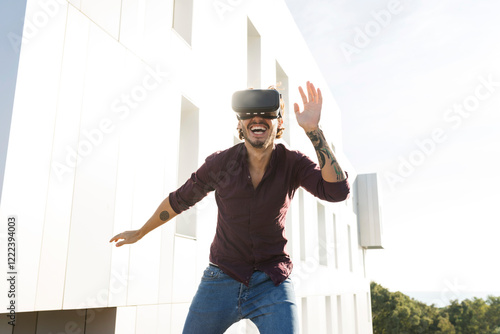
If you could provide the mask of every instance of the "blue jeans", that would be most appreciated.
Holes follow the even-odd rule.
[[[277,287],[267,275],[260,271],[255,271],[252,276],[248,287],[227,275],[218,267],[210,265],[205,270],[196,294],[193,299],[183,330],[183,334],[222,334],[233,324],[242,319],[249,319],[257,326],[261,334],[294,334],[299,333],[299,328],[295,296],[291,280],[287,279]]]

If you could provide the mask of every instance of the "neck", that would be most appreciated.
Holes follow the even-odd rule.
[[[274,143],[265,148],[260,148],[262,149],[255,148],[247,142],[244,142],[247,150],[247,157],[250,169],[254,169],[264,171],[267,167],[271,158],[272,152],[274,149]]]

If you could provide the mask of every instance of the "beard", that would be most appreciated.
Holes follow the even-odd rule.
[[[271,130],[266,138],[257,139],[253,140],[249,138],[248,131],[250,131],[243,127],[242,126],[241,132],[242,130],[244,140],[250,144],[253,147],[257,149],[267,148],[273,141],[276,135],[276,132],[272,133]]]

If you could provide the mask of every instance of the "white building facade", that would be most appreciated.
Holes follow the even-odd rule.
[[[340,111],[283,1],[206,0],[27,0],[23,36],[10,34],[13,46],[22,39],[14,100],[10,124],[2,124],[2,131],[8,131],[8,151],[2,153],[4,171],[0,205],[2,264],[7,278],[15,275],[15,298],[7,296],[12,284],[6,279],[0,280],[0,304],[5,306],[0,315],[0,333],[12,333],[7,307],[14,301],[16,312],[16,324],[13,333],[76,333],[85,334],[180,333],[192,298],[208,261],[208,251],[215,232],[217,207],[212,193],[188,211],[149,234],[136,244],[117,248],[107,241],[121,231],[140,228],[149,218],[163,199],[185,181],[210,153],[237,144],[236,119],[230,105],[232,92],[249,87],[264,88],[278,83],[286,103],[284,143],[316,159],[312,145],[293,117],[293,102],[301,103],[298,87],[309,80],[322,89],[324,100],[321,125],[341,164],[348,173],[353,190],[350,199],[340,203],[328,203],[318,200],[302,189],[298,190],[287,218],[288,249],[295,264],[293,275],[300,312],[302,333],[372,334],[369,284],[364,263],[366,249],[380,247],[380,229],[369,229],[380,221],[372,217],[360,223],[358,200],[368,201],[357,193],[356,172],[342,152]],[[8,217],[15,217],[15,274],[8,274]],[[251,322],[243,321],[231,327],[226,333],[257,333]],[[376,197],[376,183],[364,182],[363,194]],[[367,208],[364,217],[379,211]]]

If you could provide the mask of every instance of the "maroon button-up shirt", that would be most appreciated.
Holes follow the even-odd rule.
[[[296,189],[301,186],[318,198],[332,202],[345,200],[348,196],[350,189],[348,181],[330,183],[323,180],[319,166],[301,152],[288,150],[283,144],[275,144],[270,162],[258,187],[254,189],[249,172],[246,147],[243,143],[210,155],[203,164],[184,185],[169,195],[170,203],[176,214],[186,210],[206,196],[208,192],[215,190],[215,196],[218,207],[218,213],[216,233],[210,249],[210,261],[218,266],[227,274],[238,281],[247,285],[254,270],[264,271],[277,286],[290,275],[293,266],[285,247],[287,242],[285,235],[285,218]]]

